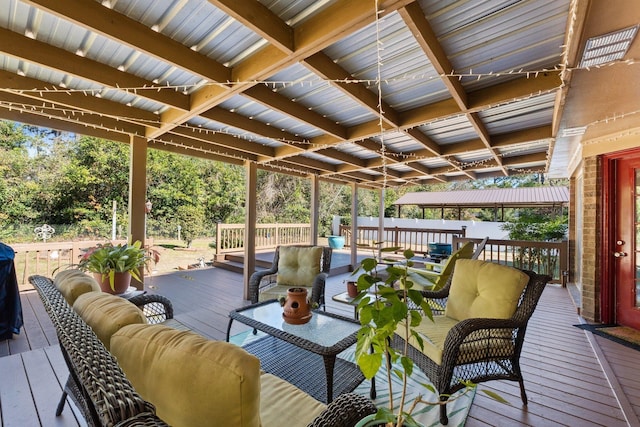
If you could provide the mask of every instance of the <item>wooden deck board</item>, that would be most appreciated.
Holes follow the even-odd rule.
[[[521,360],[529,404],[523,407],[517,382],[495,381],[481,384],[467,421],[468,427],[485,426],[615,426],[636,425],[640,408],[640,372],[637,368],[638,352],[600,337],[593,337],[604,359],[599,361],[590,343],[590,333],[571,326],[580,322],[566,289],[548,285],[529,325]],[[53,413],[67,375],[66,367],[58,348],[55,332],[35,292],[23,292],[21,296],[26,319],[24,331],[13,340],[0,343],[0,397],[0,419],[4,426],[41,425],[84,425],[76,408],[67,406],[61,418],[56,419]],[[215,268],[184,271],[150,278],[147,282],[148,291],[166,296],[173,302],[176,318],[197,332],[212,339],[225,339],[229,310],[248,304],[242,297],[242,275]],[[353,316],[353,309],[349,306],[332,301],[330,296],[343,291],[343,282],[349,275],[344,274],[330,277],[327,284],[327,311]],[[606,376],[606,372],[614,373],[613,384],[617,384],[630,420],[628,424]],[[508,401],[509,405],[498,403],[484,394],[483,388],[498,393]],[[233,335],[246,327],[235,322],[232,331]]]

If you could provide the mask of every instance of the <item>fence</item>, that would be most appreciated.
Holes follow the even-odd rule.
[[[374,243],[383,242],[385,247],[401,247],[404,249],[410,249],[417,254],[428,254],[428,243],[453,243],[453,238],[466,236],[466,227],[462,226],[460,230],[427,229],[423,228],[385,227],[382,240],[378,237],[379,231],[378,227],[364,226],[357,226],[356,245],[360,248],[378,248]],[[351,239],[351,226],[340,225],[340,234],[345,236],[346,246],[350,245]]]
[[[311,242],[311,228],[310,224],[259,224],[256,226],[255,249],[266,249],[275,248],[280,245],[307,243]],[[243,250],[245,232],[245,228],[244,224],[226,224],[218,223],[216,229],[216,255],[232,252],[238,252]]]
[[[565,287],[568,273],[568,241],[554,242],[549,242],[514,240],[489,240],[479,258],[485,260],[518,268],[534,271],[540,274],[549,274],[552,278],[552,283],[560,283]],[[478,242],[482,239],[460,238],[456,237],[452,243],[455,249],[465,242],[470,241]]]

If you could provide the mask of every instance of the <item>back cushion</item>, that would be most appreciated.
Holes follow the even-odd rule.
[[[68,304],[73,305],[76,299],[81,295],[88,292],[98,292],[102,290],[94,278],[82,271],[77,269],[68,269],[60,272],[56,275],[53,282],[68,303]]]
[[[111,342],[111,351],[136,390],[143,398],[156,406],[157,415],[170,425],[185,427],[218,426],[236,426],[247,427],[260,426],[260,361],[241,348],[226,342],[208,340],[190,331],[180,331],[161,325],[131,325],[123,328],[113,335]]]
[[[311,286],[315,278],[321,271],[321,260],[323,251],[323,247],[291,247],[283,246],[279,248],[279,255],[277,281],[277,285],[304,286]]]
[[[98,338],[100,339],[107,349],[109,349],[111,336],[121,328],[127,325],[134,324],[146,324],[147,320],[142,311],[135,305],[123,298],[111,294],[100,292],[92,292],[83,294],[77,298],[73,306],[74,309],[78,314],[93,330]]]
[[[456,320],[463,320],[469,318],[510,318],[516,310],[519,299],[529,279],[528,275],[521,271],[511,267],[479,260],[459,259],[455,264],[449,296],[445,311],[445,315]]]

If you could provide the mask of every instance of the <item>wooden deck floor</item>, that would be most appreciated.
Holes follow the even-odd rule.
[[[470,427],[483,426],[640,426],[640,372],[637,368],[638,352],[574,327],[580,320],[566,289],[555,286],[548,286],[530,323],[521,360],[529,402],[528,406],[521,405],[518,384],[505,381],[494,381],[480,385],[466,425]],[[53,416],[66,371],[53,329],[36,293],[32,291],[21,293],[25,324],[22,333],[12,340],[0,342],[0,424],[9,427],[62,425],[67,426],[84,425],[84,421],[66,408],[61,418]],[[172,300],[177,318],[196,332],[213,339],[224,339],[230,310],[249,303],[242,299],[242,275],[213,268],[184,271],[153,277],[147,283],[148,291],[164,295]],[[349,274],[330,277],[326,295],[332,295],[343,291],[343,282]],[[347,315],[353,315],[352,308],[327,299],[328,310]],[[509,405],[499,404],[483,394],[483,388],[495,391],[508,400]]]

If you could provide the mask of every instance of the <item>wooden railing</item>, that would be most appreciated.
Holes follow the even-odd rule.
[[[479,258],[480,259],[528,270],[534,271],[540,274],[549,274],[552,278],[552,283],[560,283],[565,287],[568,274],[568,241],[554,242],[528,241],[518,240],[489,240]],[[480,242],[482,239],[462,238],[454,238],[453,248],[457,248],[462,244],[468,241]]]
[[[77,264],[84,249],[92,247],[100,243],[106,243],[106,241],[102,240],[100,241],[58,242],[43,243],[13,244],[9,245],[13,248],[16,255],[14,261],[17,275],[18,283],[25,286],[28,282],[28,277],[35,274],[44,275],[50,277],[58,270],[66,268],[73,264]]]
[[[358,226],[357,230],[356,245],[360,248],[368,248],[377,249],[376,242],[384,242],[383,247],[401,247],[404,249],[410,249],[417,254],[428,254],[428,243],[452,243],[455,237],[466,237],[466,227],[463,226],[460,230],[449,230],[417,228],[389,227],[385,227],[382,239],[378,238],[378,227],[364,226]],[[345,236],[346,245],[349,246],[351,241],[351,226],[340,225],[340,235]]]
[[[311,228],[310,224],[258,224],[256,227],[256,240],[255,245],[256,249],[267,249],[274,248],[280,245],[311,243]],[[244,224],[226,224],[218,223],[216,230],[216,255],[232,252],[238,252],[243,250],[245,229]]]
[[[125,244],[126,240],[118,240],[114,241],[106,240],[95,240],[91,241],[58,242],[38,243],[18,243],[10,245],[15,253],[14,261],[18,283],[21,286],[32,287],[28,282],[29,275],[41,275],[49,277],[53,277],[58,270],[66,269],[79,262],[81,256],[84,251],[99,244],[103,244],[111,242],[114,244]],[[147,239],[146,246],[149,247],[153,245],[153,239]]]

